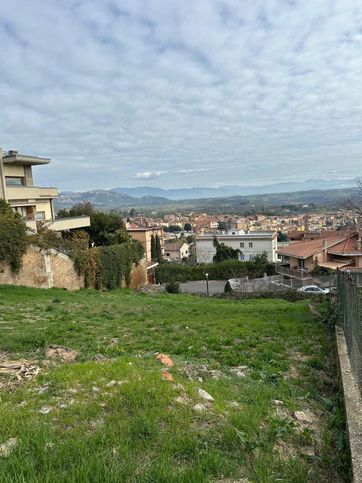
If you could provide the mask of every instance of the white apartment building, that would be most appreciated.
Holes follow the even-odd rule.
[[[230,247],[234,249],[240,249],[239,260],[244,261],[253,260],[256,255],[267,253],[268,261],[273,262],[277,262],[277,232],[253,232],[245,233],[241,230],[230,230],[221,234],[200,235],[196,237],[196,257],[197,263],[212,263],[214,255],[216,254],[216,249],[213,244],[215,236],[219,243]]]

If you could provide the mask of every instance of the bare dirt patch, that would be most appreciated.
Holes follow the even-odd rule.
[[[79,354],[78,351],[74,350],[64,347],[53,345],[51,345],[46,351],[46,357],[50,359],[60,359],[65,362],[72,362],[77,358]]]

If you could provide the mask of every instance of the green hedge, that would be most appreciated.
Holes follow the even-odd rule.
[[[205,273],[208,273],[210,280],[226,280],[232,278],[236,278],[248,276],[250,278],[256,278],[263,277],[265,273],[269,275],[275,274],[275,269],[274,264],[257,260],[256,262],[250,261],[243,262],[234,260],[228,260],[223,262],[217,263],[198,265],[191,265],[180,263],[163,263],[158,266],[155,271],[157,283],[169,283],[173,281],[183,282],[201,280],[205,279]]]

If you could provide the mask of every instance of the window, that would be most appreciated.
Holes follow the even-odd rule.
[[[249,248],[252,248],[253,247],[253,243],[251,242],[249,242]]]
[[[240,248],[244,248],[244,242],[241,242],[240,244]]]
[[[25,184],[24,177],[11,177],[5,176],[6,186],[24,186]]]
[[[45,220],[45,211],[37,211],[36,214],[36,220]]]

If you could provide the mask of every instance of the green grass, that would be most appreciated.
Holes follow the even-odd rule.
[[[37,361],[42,369],[36,379],[0,389],[0,444],[16,436],[18,443],[11,455],[0,459],[0,482],[181,482],[232,481],[244,478],[257,482],[348,481],[348,469],[344,439],[344,421],[336,379],[333,333],[311,314],[306,301],[292,303],[281,300],[252,300],[234,301],[165,294],[153,296],[122,290],[101,293],[89,290],[72,293],[54,289],[48,290],[2,287],[0,291],[0,352],[13,359],[24,358]],[[79,357],[75,363],[48,363],[44,352],[51,343],[79,350]],[[176,362],[171,371],[175,382],[183,385],[184,390],[161,378],[161,366],[155,358],[155,352],[165,352]],[[198,395],[199,387],[209,392],[215,399],[203,413],[195,412],[193,405],[203,402]],[[315,418],[315,424],[300,426],[293,416],[295,410],[311,411]],[[228,369],[241,365],[249,366],[245,378],[236,377]],[[51,412],[45,415],[38,413],[43,406],[50,406]],[[222,378],[213,380],[213,370],[221,371]],[[180,404],[175,399],[182,396],[188,404]],[[276,407],[274,400],[282,400],[284,405]],[[306,449],[313,450],[314,456],[306,456]],[[106,386],[111,379],[118,383],[111,387]]]

